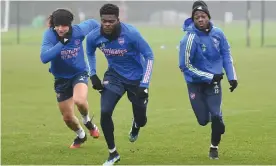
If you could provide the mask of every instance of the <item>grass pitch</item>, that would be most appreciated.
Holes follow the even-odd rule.
[[[244,30],[243,26],[226,27],[225,32],[232,46],[232,52],[239,81],[239,85],[233,94],[228,91],[229,85],[226,79],[223,80],[223,103],[222,107],[226,126],[226,132],[220,145],[220,160],[216,161],[209,160],[208,153],[210,142],[210,125],[203,127],[199,126],[190,105],[185,82],[178,68],[178,51],[176,47],[184,33],[178,28],[154,27],[139,27],[141,32],[149,42],[155,54],[155,61],[150,89],[150,99],[148,109],[148,124],[141,131],[138,141],[134,143],[128,142],[128,135],[131,125],[132,112],[131,105],[126,97],[122,98],[114,111],[115,135],[118,150],[121,156],[120,164],[160,164],[164,165],[183,164],[276,164],[275,123],[276,116],[275,91],[276,77],[274,71],[274,67],[276,59],[276,48],[260,48],[259,27],[251,29],[252,48],[245,48]],[[22,29],[21,44],[16,46],[15,31],[11,30],[7,33],[2,33],[2,134],[2,164],[47,165],[96,165],[101,164],[106,160],[108,153],[102,132],[101,137],[97,140],[91,138],[79,149],[72,150],[68,148],[76,135],[65,126],[57,106],[53,85],[54,80],[48,71],[49,65],[41,64],[39,56],[42,30]],[[99,127],[100,109],[100,95],[90,87],[89,96],[90,112],[95,114],[95,122]],[[101,79],[107,67],[106,60],[102,54],[97,53],[97,65],[98,73]],[[271,42],[273,38],[272,34],[266,38]],[[159,48],[164,44],[164,49]],[[76,109],[76,114],[80,117]]]

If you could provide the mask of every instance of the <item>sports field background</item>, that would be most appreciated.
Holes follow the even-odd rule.
[[[131,144],[128,140],[128,133],[131,127],[132,115],[131,105],[126,97],[122,98],[114,112],[113,118],[115,125],[115,137],[118,150],[121,156],[121,165],[132,164],[160,164],[164,165],[181,164],[276,164],[275,124],[276,114],[275,94],[276,90],[275,86],[276,78],[274,70],[276,58],[276,47],[260,47],[260,25],[256,22],[250,31],[252,48],[245,48],[245,24],[237,23],[226,26],[224,30],[231,45],[239,84],[237,89],[231,94],[228,89],[229,85],[226,79],[223,80],[223,103],[222,107],[226,126],[226,131],[219,149],[220,155],[220,160],[216,161],[209,160],[208,153],[210,142],[210,125],[203,127],[199,126],[191,109],[184,79],[178,68],[178,51],[176,47],[184,33],[180,30],[181,26],[177,27],[154,27],[138,26],[138,28],[148,41],[154,52],[155,60],[150,90],[150,97],[148,109],[148,122],[146,127],[142,129],[137,142]],[[79,149],[72,150],[68,148],[76,135],[66,127],[58,110],[53,85],[53,77],[48,71],[49,64],[45,65],[40,62],[40,45],[42,37],[43,29],[29,29],[23,28],[21,32],[21,45],[16,45],[16,34],[14,30],[2,34],[2,50],[1,54],[2,62],[2,92],[1,123],[2,127],[1,140],[1,164],[48,165],[96,165],[101,164],[106,160],[108,153],[103,135],[97,140],[91,138]],[[91,88],[90,83],[89,96],[90,112],[95,114],[95,122],[99,127],[100,111],[99,94]],[[98,75],[102,78],[107,66],[106,60],[102,54],[97,53],[97,65]],[[273,30],[275,24],[270,23],[266,30],[266,44],[275,45],[276,34]],[[76,114],[80,117],[76,109]]]

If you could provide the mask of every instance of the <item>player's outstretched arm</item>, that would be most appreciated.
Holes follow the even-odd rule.
[[[96,73],[96,57],[95,52],[97,47],[96,46],[94,40],[94,33],[92,32],[87,36],[86,41],[86,52],[88,60],[89,66],[89,71],[90,79],[92,83],[93,87],[93,89],[100,91],[104,90],[103,89],[103,86],[100,79],[98,77]]]
[[[59,55],[63,46],[64,45],[60,42],[59,41],[56,45],[52,44],[52,43],[49,38],[50,38],[49,35],[49,31],[46,31],[44,34],[43,41],[42,41],[40,57],[42,62],[45,64],[52,60],[58,55]]]
[[[154,56],[153,52],[151,48],[147,42],[141,35],[137,30],[135,30],[132,35],[134,43],[135,48],[144,56],[145,61],[146,65],[144,66],[144,70],[142,79],[140,83],[140,87],[143,87],[148,88],[149,86],[152,74],[154,58]]]
[[[231,54],[230,45],[223,32],[220,34],[222,35],[221,52],[221,53],[223,57],[223,67],[226,73],[230,86],[231,86],[230,89],[231,92],[235,90],[234,89],[238,86],[236,72],[233,63],[233,59]]]
[[[189,33],[184,37],[180,43],[179,60],[179,67],[184,74],[187,75],[191,76],[191,77],[199,79],[205,82],[211,83],[213,79],[214,76],[215,75],[210,73],[202,71],[196,68],[191,64],[191,60],[193,59],[195,52],[196,49],[195,34]]]
[[[91,32],[93,30],[99,27],[100,27],[100,25],[97,20],[93,19],[89,19],[85,21],[84,21],[79,24],[78,25],[79,29],[80,27],[81,32],[83,35],[84,36],[85,36]]]
[[[96,47],[94,43],[93,34],[94,33],[91,33],[87,36],[86,41],[86,52],[89,65],[89,72],[90,76],[92,76],[96,74],[96,57],[95,53],[96,51]]]

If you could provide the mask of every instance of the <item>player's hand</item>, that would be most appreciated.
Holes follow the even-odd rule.
[[[229,88],[231,93],[232,91],[233,93],[234,89],[236,89],[238,85],[238,84],[237,80],[230,80],[229,83],[231,87]]]
[[[148,88],[142,87],[138,87],[138,89],[136,95],[140,98],[148,98]]]
[[[215,83],[219,83],[223,78],[224,73],[220,74],[214,74],[213,78],[211,82],[212,84]]]
[[[93,89],[98,90],[100,93],[104,88],[101,81],[96,74],[92,76],[91,75],[90,80],[91,80]]]

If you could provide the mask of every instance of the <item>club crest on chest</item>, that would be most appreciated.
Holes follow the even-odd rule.
[[[122,45],[126,42],[125,41],[123,37],[119,37],[118,39],[118,43],[121,45]]]
[[[81,42],[80,39],[76,39],[75,42],[76,47],[77,46],[80,45]]]
[[[213,43],[215,47],[219,52],[220,48],[219,50],[220,41],[215,37],[212,37]]]

